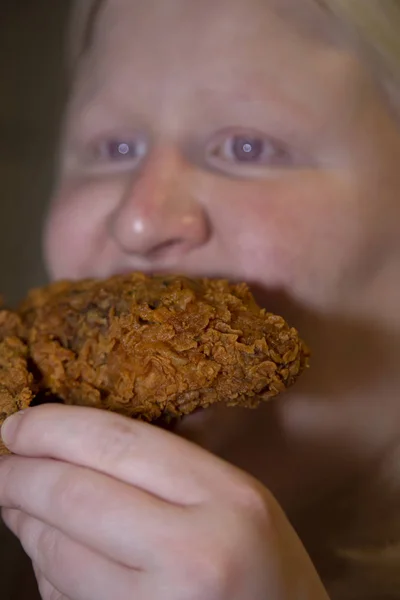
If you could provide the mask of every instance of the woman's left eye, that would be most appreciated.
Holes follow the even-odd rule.
[[[235,135],[219,135],[217,139],[210,145],[208,155],[211,160],[216,159],[219,163],[224,162],[233,165],[251,165],[282,166],[290,164],[290,154],[283,144],[259,134],[252,134],[240,133]]]

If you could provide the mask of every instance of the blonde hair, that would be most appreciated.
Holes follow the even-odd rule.
[[[395,105],[398,113],[400,109],[400,0],[316,0],[340,19],[358,45],[372,70]]]
[[[385,63],[389,69],[395,72],[400,70],[400,0],[323,0],[323,3],[358,32],[361,39],[375,51]]]

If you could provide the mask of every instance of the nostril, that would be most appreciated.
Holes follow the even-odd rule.
[[[147,257],[157,257],[167,252],[171,249],[181,246],[184,242],[184,240],[180,238],[172,238],[156,245],[151,248],[147,253]]]

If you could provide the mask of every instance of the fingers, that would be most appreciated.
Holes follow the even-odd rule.
[[[35,569],[35,573],[37,581],[39,592],[42,600],[75,600],[69,598],[57,590],[44,576],[39,570],[40,569]]]
[[[186,504],[195,504],[206,499],[208,489],[224,488],[227,481],[236,469],[193,444],[159,428],[112,413],[91,408],[51,405],[34,408],[15,418],[16,431],[8,445],[14,453],[35,457],[46,456],[94,469],[141,488],[170,502]],[[6,427],[5,432],[7,442],[9,433]]]
[[[33,459],[14,456],[0,462],[0,506],[21,510],[57,529],[75,541],[114,560],[133,568],[140,568],[144,565],[153,565],[155,558],[154,548],[159,547],[162,540],[171,539],[179,524],[185,527],[189,517],[183,508],[174,506],[143,491],[94,471],[49,459]]]
[[[134,571],[130,571],[122,566],[109,561],[71,540],[61,532],[17,510],[3,510],[3,517],[6,524],[20,539],[25,551],[34,562],[36,575],[40,592],[44,600],[86,600],[90,599],[103,600],[110,600],[110,598],[127,599],[135,586],[135,580],[142,575]]]

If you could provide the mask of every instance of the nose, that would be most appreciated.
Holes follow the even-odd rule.
[[[177,260],[184,255],[207,242],[210,231],[207,215],[199,200],[193,196],[193,179],[189,167],[172,150],[164,150],[155,153],[142,168],[141,172],[129,184],[123,197],[110,218],[110,234],[119,248],[125,253],[149,261]]]

